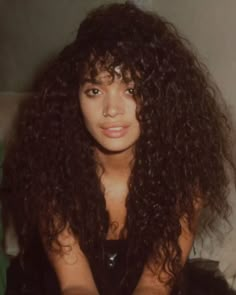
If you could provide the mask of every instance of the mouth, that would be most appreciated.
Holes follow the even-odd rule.
[[[104,128],[110,131],[119,131],[125,128],[123,127],[112,127],[108,128]]]
[[[102,131],[104,135],[110,138],[118,138],[122,137],[128,132],[128,128],[130,127],[126,126],[119,126],[115,125],[117,126],[103,127],[102,126]]]

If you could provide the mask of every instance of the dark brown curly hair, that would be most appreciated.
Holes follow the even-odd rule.
[[[26,252],[38,231],[39,220],[44,222],[44,234],[49,248],[60,233],[68,224],[75,237],[79,238],[81,248],[89,259],[101,259],[103,246],[109,226],[109,217],[99,178],[96,172],[97,165],[94,159],[93,143],[84,125],[78,97],[79,87],[83,84],[85,73],[94,80],[98,72],[98,64],[115,76],[115,67],[120,66],[124,79],[131,77],[135,83],[135,92],[140,105],[137,115],[140,122],[141,134],[135,148],[135,160],[129,180],[129,192],[126,200],[127,214],[125,229],[128,234],[127,271],[122,285],[126,286],[135,271],[140,271],[150,256],[157,266],[164,262],[163,268],[175,276],[181,268],[180,258],[181,252],[178,241],[181,232],[180,217],[186,216],[191,230],[194,211],[194,203],[198,197],[211,213],[208,221],[213,221],[219,217],[226,220],[230,209],[227,201],[230,170],[235,176],[235,169],[231,149],[231,133],[232,129],[225,105],[217,88],[212,82],[204,65],[199,62],[187,41],[179,35],[174,26],[156,14],[145,12],[129,3],[103,6],[91,12],[81,24],[75,41],[64,49],[58,57],[50,66],[37,85],[36,95],[25,100],[19,110],[14,130],[9,139],[5,156],[1,196],[6,211],[12,216],[18,236],[21,252]]]

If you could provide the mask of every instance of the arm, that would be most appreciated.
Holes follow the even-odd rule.
[[[67,228],[62,232],[58,238],[58,242],[63,246],[62,250],[60,251],[49,250],[45,247],[47,253],[50,261],[55,271],[58,278],[62,294],[63,295],[99,295],[87,260],[79,245],[79,243],[74,237],[70,230]],[[55,250],[58,246],[55,242]]]
[[[168,274],[164,273],[160,275],[162,276],[164,282],[158,281],[157,276],[153,274],[153,273],[147,265],[144,268],[143,272],[136,288],[133,295],[143,295],[147,294],[154,295],[169,295],[171,292],[171,288],[165,284],[165,281],[168,281]],[[183,216],[180,221],[182,229],[181,234],[179,237],[179,244],[182,251],[182,265],[184,265],[188,257],[191,250],[194,238],[195,228],[196,230],[202,206],[198,203],[196,203],[195,208],[195,214],[193,222],[193,229],[191,232],[188,226],[186,219],[187,218]]]

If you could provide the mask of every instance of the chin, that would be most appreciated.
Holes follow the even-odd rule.
[[[100,151],[107,154],[119,154],[127,152],[129,152],[133,149],[134,145],[135,144],[127,145],[112,145],[98,144],[98,146],[97,146]]]

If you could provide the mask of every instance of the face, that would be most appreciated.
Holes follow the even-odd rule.
[[[85,79],[85,83],[80,87],[79,96],[81,109],[87,129],[96,142],[106,151],[115,153],[127,151],[132,149],[140,135],[140,127],[136,115],[136,110],[137,106],[134,97],[134,82],[125,83],[118,72],[113,79],[107,71],[103,71],[98,74],[95,83],[88,79]]]

